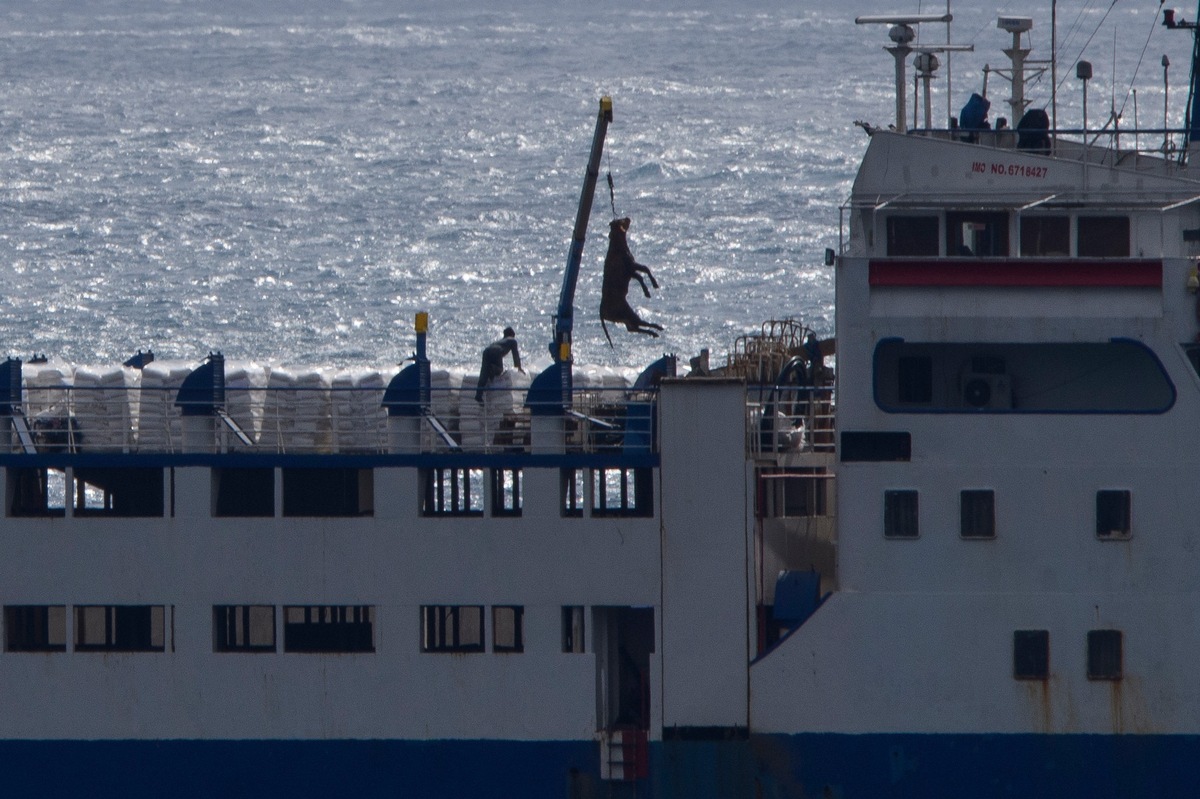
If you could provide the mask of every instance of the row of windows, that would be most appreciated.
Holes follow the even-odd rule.
[[[16,517],[63,516],[68,503],[76,517],[161,517],[167,514],[168,497],[174,497],[173,470],[137,467],[75,468],[73,490],[68,491],[64,471],[42,468],[8,468],[8,515]],[[425,517],[485,515],[485,480],[490,481],[491,516],[521,516],[523,501],[521,469],[435,468],[421,470],[420,511]],[[343,468],[280,468],[282,515],[288,517],[341,517],[374,515],[374,477],[371,469]],[[582,517],[586,500],[585,488],[590,480],[591,516],[653,516],[653,469],[612,467],[606,468],[560,470],[560,510],[563,517]],[[274,517],[276,509],[276,470],[272,468],[216,468],[211,471],[212,513],[214,517]]]
[[[942,218],[935,214],[890,215],[886,220],[886,251],[889,256],[951,256],[1006,257],[1010,250],[1010,214],[1005,211],[948,212],[944,214],[944,235],[940,235]],[[1018,250],[1021,257],[1061,257],[1100,258],[1129,257],[1131,252],[1130,222],[1128,216],[1079,216],[1040,214],[1018,216]]]
[[[1049,630],[1016,630],[1013,636],[1013,677],[1019,680],[1044,680],[1050,677],[1050,653]],[[1087,678],[1093,680],[1121,680],[1123,676],[1123,638],[1121,630],[1101,629],[1087,632]]]
[[[1095,533],[1098,538],[1108,540],[1124,540],[1131,536],[1132,505],[1130,491],[1122,489],[1105,489],[1096,492],[1095,511]],[[995,492],[990,489],[965,489],[960,492],[960,536],[967,539],[991,539],[996,537],[996,507]],[[919,491],[905,489],[884,491],[884,534],[886,538],[915,539],[920,534]]]
[[[283,606],[283,651],[298,653],[374,653],[376,610],[374,606]],[[73,606],[75,652],[162,652],[166,650],[167,608],[160,605]],[[451,606],[421,606],[421,651],[429,653],[472,653],[485,651],[485,608],[481,605]],[[213,652],[277,653],[276,609],[273,605],[222,605],[213,607]],[[68,642],[67,605],[10,605],[4,607],[4,639],[6,652],[66,652]],[[524,652],[524,606],[491,606],[491,651],[499,653]],[[562,652],[584,653],[584,607],[565,605],[562,609]]]

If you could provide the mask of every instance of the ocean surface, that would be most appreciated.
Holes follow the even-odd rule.
[[[189,0],[3,1],[0,16],[0,348],[15,357],[43,353],[78,363],[113,364],[146,347],[166,358],[199,361],[211,350],[264,364],[350,364],[392,368],[413,350],[412,319],[418,310],[430,313],[429,355],[436,366],[476,367],[479,350],[508,324],[516,328],[529,366],[544,367],[600,95],[612,95],[614,114],[576,295],[575,351],[582,363],[640,367],[667,351],[688,357],[709,346],[718,365],[739,335],[757,331],[765,320],[792,317],[827,335],[835,322],[832,277],[822,252],[839,244],[839,212],[868,139],[854,120],[886,125],[894,118],[892,57],[883,51],[887,26],[853,24],[857,14],[946,10],[928,3],[747,0],[731,2],[294,0],[290,2]],[[1172,124],[1181,124],[1191,39],[1155,23],[1156,5],[1060,0],[1060,125],[1078,120],[1081,94],[1073,63],[1082,53],[1095,63],[1089,116],[1101,122],[1111,106],[1133,119],[1129,89],[1136,87],[1142,125],[1162,125],[1164,54],[1171,54]],[[1034,58],[1049,56],[1049,4],[954,8],[953,39],[977,48],[954,56],[950,101],[944,67],[935,83],[934,107],[941,120],[983,86],[983,64],[1002,65],[1010,37],[995,26],[997,12],[1035,16]],[[597,316],[602,262],[613,212],[631,218],[630,247],[662,285],[650,299],[630,294],[639,313],[667,328],[657,341],[612,328],[614,347],[605,344]],[[993,117],[1003,113],[1004,80],[990,74]],[[1046,105],[1049,76],[1029,88],[1036,104]],[[945,28],[929,25],[926,40],[945,42]],[[616,187],[611,200],[602,174],[611,172]]]

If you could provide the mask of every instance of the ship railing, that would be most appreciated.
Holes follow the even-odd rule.
[[[833,386],[777,386],[769,388],[750,386],[747,393],[747,450],[752,457],[770,457],[783,453],[816,452],[833,452],[835,445],[835,399]]]
[[[1044,146],[1030,146],[1029,140],[1016,130],[1006,127],[1001,129],[968,130],[957,128],[928,128],[909,130],[910,135],[966,142],[1004,150],[1011,150],[1107,166],[1150,169],[1181,166],[1185,160],[1188,131],[1183,128],[1090,129],[1078,128],[1059,128],[1049,131]]]
[[[383,405],[384,387],[225,387],[225,404],[212,415],[184,416],[176,402],[178,387],[100,387],[59,385],[25,389],[22,403],[0,415],[0,424],[9,431],[9,453],[135,453],[236,452],[294,454],[411,454],[444,452],[517,453],[539,451],[587,452],[657,452],[655,417],[658,391],[623,388],[581,388],[572,392],[569,411],[546,414],[553,422],[535,426],[525,388],[485,389],[477,401],[475,387],[432,388],[428,407],[413,416],[391,416]]]

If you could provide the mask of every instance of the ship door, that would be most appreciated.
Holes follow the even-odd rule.
[[[647,607],[597,607],[595,611],[594,629],[596,633],[597,681],[597,717],[601,741],[602,775],[608,779],[632,780],[647,777],[648,756],[646,744],[651,718],[650,657],[654,650],[654,610]]]

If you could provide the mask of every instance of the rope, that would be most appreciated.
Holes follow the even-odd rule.
[[[607,174],[607,181],[610,197],[610,205],[614,218],[618,218],[617,212],[615,206],[615,199],[614,182],[611,170],[611,158],[610,154],[606,152],[605,155],[608,167]]]

